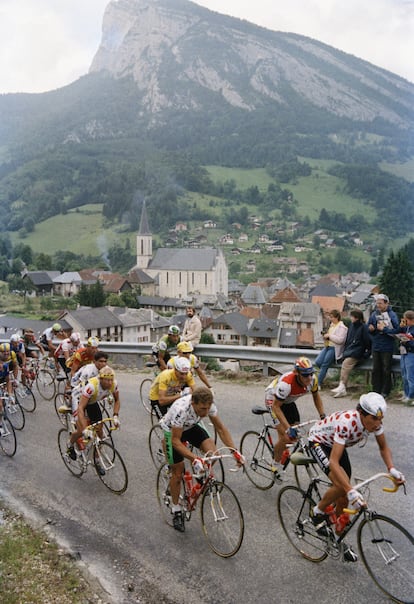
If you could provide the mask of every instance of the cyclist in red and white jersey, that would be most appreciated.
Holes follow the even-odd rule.
[[[294,442],[296,436],[290,437],[287,432],[291,426],[300,422],[300,416],[298,408],[296,404],[297,399],[309,393],[312,395],[314,404],[321,419],[325,417],[323,403],[318,390],[318,380],[315,374],[315,370],[310,360],[305,357],[301,357],[296,360],[293,371],[284,374],[274,379],[266,389],[265,394],[265,404],[271,411],[278,435],[278,440],[275,445],[274,452],[274,457],[277,468],[281,458],[282,454],[287,444]]]

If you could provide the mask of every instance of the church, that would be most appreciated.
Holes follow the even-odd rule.
[[[136,240],[137,246],[137,256],[136,265],[131,272],[136,271],[142,272],[152,278],[155,285],[154,292],[156,296],[188,299],[195,295],[208,296],[220,294],[228,297],[228,268],[224,255],[220,249],[208,248],[191,249],[181,248],[158,248],[153,255],[152,244],[152,235],[149,228],[146,206],[144,201],[142,209],[139,229]]]

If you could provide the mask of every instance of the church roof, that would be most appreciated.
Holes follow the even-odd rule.
[[[143,202],[139,228],[138,234],[141,235],[151,235],[151,234],[148,221],[145,199]]]
[[[188,270],[207,271],[212,270],[216,263],[216,258],[218,253],[216,249],[212,248],[187,249],[175,248],[159,248],[155,253],[154,257],[148,265],[148,269],[154,270],[180,270],[184,271]]]

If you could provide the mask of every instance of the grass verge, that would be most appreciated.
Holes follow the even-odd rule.
[[[81,572],[79,566],[69,553],[59,548],[48,536],[45,532],[34,529],[25,522],[22,516],[10,511],[0,501],[0,591],[2,604],[68,604],[107,604],[100,589],[95,589]]]

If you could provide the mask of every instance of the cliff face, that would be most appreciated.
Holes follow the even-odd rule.
[[[406,128],[412,120],[414,85],[391,73],[311,39],[298,35],[270,31],[237,19],[219,15],[186,0],[112,0],[104,15],[102,40],[89,72],[105,70],[117,78],[132,76],[143,96],[143,109],[153,114],[166,109],[206,109],[212,93],[231,106],[250,111],[266,106],[286,106],[298,98],[311,105],[335,115],[355,121],[370,122],[377,118]]]

